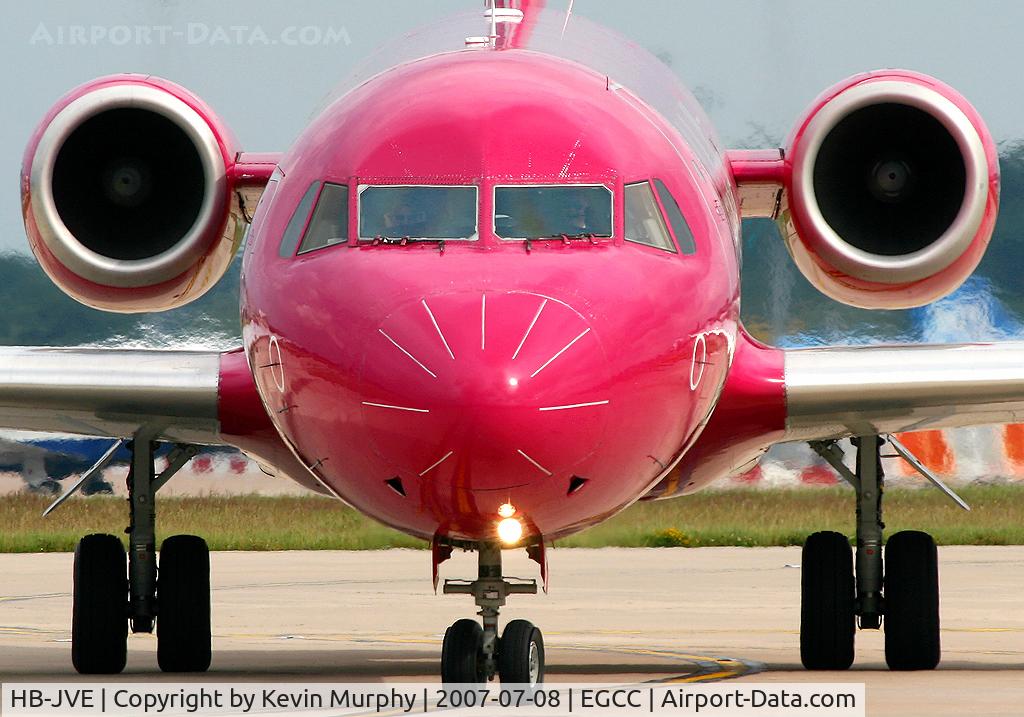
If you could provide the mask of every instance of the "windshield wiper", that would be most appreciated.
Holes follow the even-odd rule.
[[[534,239],[560,239],[567,244],[573,240],[586,240],[595,245],[598,238],[610,238],[610,235],[600,235],[590,232],[582,232],[580,233],[560,233],[547,235],[540,237]]]
[[[371,240],[369,246],[390,245],[406,246],[412,243],[422,244],[427,243],[437,243],[440,253],[444,253],[446,243],[447,239],[437,238],[415,238],[407,236],[399,237],[394,237],[378,235]]]
[[[571,234],[567,233],[561,233],[529,237],[524,240],[524,245],[528,253],[531,249],[533,241],[560,240],[567,246],[573,241],[587,241],[592,245],[599,245],[599,239],[610,239],[611,235],[601,234],[601,235],[589,232]]]

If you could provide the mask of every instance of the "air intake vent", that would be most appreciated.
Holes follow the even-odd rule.
[[[583,488],[588,481],[587,479],[573,475],[570,480],[567,495],[571,495]]]
[[[401,478],[396,476],[396,477],[386,480],[384,483],[398,494],[404,497],[406,496],[406,492],[403,485]]]

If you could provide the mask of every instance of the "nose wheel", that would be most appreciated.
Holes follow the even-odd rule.
[[[497,545],[485,544],[478,548],[479,562],[478,578],[472,581],[445,580],[443,594],[473,594],[483,624],[470,619],[460,619],[447,629],[443,642],[441,664],[442,681],[446,684],[483,683],[498,676],[503,684],[511,683],[535,685],[544,681],[544,646],[541,631],[527,620],[510,621],[499,638],[498,633],[499,608],[504,605],[509,594],[537,594],[536,581],[502,577],[501,552]]]
[[[502,683],[537,685],[543,682],[544,668],[544,645],[541,631],[527,620],[514,620],[507,625],[498,641],[496,657],[498,675]],[[460,619],[446,630],[443,645],[441,662],[442,682],[446,684],[481,684],[494,677],[486,672],[487,658],[483,650],[484,631],[480,624],[470,619]]]
[[[483,628],[473,619],[460,619],[446,630],[443,643],[441,663],[442,682],[446,684],[472,684],[483,683],[486,679],[484,667],[485,661],[483,650]]]
[[[544,668],[544,646],[541,631],[527,620],[513,620],[506,626],[499,641],[498,660],[498,670],[502,683],[519,683],[533,685],[543,682]]]

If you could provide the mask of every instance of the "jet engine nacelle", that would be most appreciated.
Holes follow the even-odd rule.
[[[175,83],[146,75],[117,75],[97,79],[71,91],[57,102],[33,133],[24,157],[21,179],[23,216],[32,251],[48,275],[66,294],[87,305],[115,312],[156,311],[180,306],[201,296],[226,272],[244,229],[232,172],[237,154],[235,138],[200,99]]]
[[[823,93],[796,126],[785,148],[785,193],[779,217],[786,243],[800,270],[820,291],[843,303],[866,308],[906,308],[930,303],[952,292],[969,276],[982,257],[992,233],[997,213],[999,173],[996,147],[980,116],[959,93],[939,81],[921,74],[894,70],[874,72],[849,78]]]

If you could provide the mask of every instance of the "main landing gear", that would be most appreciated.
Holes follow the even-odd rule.
[[[121,672],[126,664],[128,626],[135,632],[152,632],[156,622],[159,668],[172,672],[198,672],[207,670],[211,658],[209,552],[205,542],[199,537],[183,535],[166,538],[161,546],[159,574],[155,546],[155,493],[197,452],[193,446],[179,446],[170,453],[166,470],[155,476],[152,435],[139,432],[130,444],[132,459],[127,480],[130,506],[129,549],[126,572],[124,547],[117,536],[100,534],[85,536],[76,547],[74,567],[72,658],[75,669],[82,674],[109,674]]]
[[[890,537],[884,548],[886,558],[883,578],[882,505],[884,477],[878,452],[884,441],[880,436],[871,435],[852,439],[857,449],[856,473],[851,473],[842,462],[842,450],[833,442],[811,444],[855,488],[857,501],[856,558],[854,562],[847,537],[834,531],[811,534],[804,545],[802,561],[801,660],[809,670],[844,670],[853,665],[855,628],[877,630],[884,625],[886,661],[891,670],[934,670],[940,659],[938,571],[936,546],[930,534],[905,530]]]
[[[443,594],[468,594],[473,596],[483,623],[461,618],[446,630],[443,643],[441,665],[442,680],[445,684],[464,683],[482,683],[499,676],[502,683],[517,683],[535,685],[544,681],[544,646],[541,631],[527,620],[512,620],[498,637],[499,608],[505,604],[508,594],[537,594],[536,581],[502,577],[501,548],[495,544],[483,544],[478,547],[479,565],[477,579],[472,581],[445,580]]]

